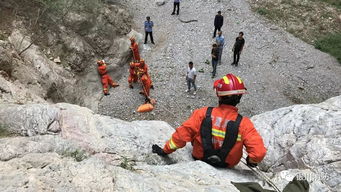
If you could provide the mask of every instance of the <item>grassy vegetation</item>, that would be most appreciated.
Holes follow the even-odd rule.
[[[316,46],[314,47],[324,52],[328,53],[333,56],[341,63],[341,32],[339,33],[333,33],[325,36],[317,40],[314,45]]]
[[[0,40],[5,40],[6,39],[5,35],[0,32]]]
[[[80,162],[87,158],[86,152],[82,150],[77,149],[75,150],[65,150],[62,154],[62,156],[66,157],[70,157],[74,158],[77,162]]]
[[[341,15],[341,0],[306,0],[308,1],[286,0],[277,1],[269,0],[249,0],[251,6],[254,11],[270,20],[277,25],[283,28],[290,33],[306,42],[315,46],[316,48],[333,56],[341,63],[341,50],[340,45],[341,23],[339,20],[339,15]]]
[[[123,157],[123,159],[120,164],[120,168],[121,167],[128,170],[133,171],[135,171],[135,168],[133,166],[137,165],[136,164],[134,161],[127,159],[129,158]]]
[[[7,126],[2,124],[0,124],[0,138],[9,137],[16,135],[17,134],[12,133],[9,131],[8,130]]]
[[[257,8],[256,12],[261,15],[265,15],[270,14],[270,11],[268,9],[264,8],[260,7],[262,8]]]
[[[341,1],[339,0],[309,0],[314,2],[318,1],[327,3],[339,9],[341,9]]]

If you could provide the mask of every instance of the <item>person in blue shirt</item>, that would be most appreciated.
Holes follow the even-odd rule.
[[[179,15],[180,4],[180,0],[174,0],[174,2],[173,11],[171,15],[175,15],[175,12],[177,6],[177,15]]]
[[[216,38],[216,43],[218,47],[219,52],[218,59],[218,64],[221,65],[221,59],[224,46],[225,40],[224,41],[224,36],[222,35],[222,31],[220,31],[219,30],[218,35]]]
[[[144,44],[148,43],[147,42],[147,38],[149,34],[150,35],[151,43],[154,44],[153,36],[152,32],[153,24],[154,26],[153,21],[151,21],[149,16],[146,17],[147,21],[144,22],[145,34],[145,40]]]

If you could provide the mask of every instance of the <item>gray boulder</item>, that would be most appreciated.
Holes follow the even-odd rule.
[[[266,147],[267,145],[268,152],[262,164],[262,168],[267,171],[276,172],[292,169],[306,169],[311,170],[304,175],[309,178],[314,182],[322,182],[331,189],[335,190],[340,189],[341,177],[341,144],[340,140],[341,126],[341,96],[337,96],[319,104],[303,105],[296,105],[268,112],[258,115],[252,117],[252,120],[260,133],[263,137]],[[291,175],[287,172],[283,172],[282,175]],[[287,180],[293,179],[289,176]]]
[[[87,108],[61,103],[53,105],[0,105],[0,124],[6,124],[8,129],[27,137],[8,137],[0,140],[0,191],[99,191],[239,191],[229,182],[255,182],[264,183],[249,170],[241,164],[232,169],[216,169],[200,161],[194,161],[191,156],[191,149],[189,145],[163,159],[151,152],[151,145],[156,143],[162,146],[175,130],[165,122],[157,121],[138,121],[128,122],[96,114]],[[306,105],[298,105],[280,109],[255,116],[252,119],[263,138],[268,150],[267,156],[260,166],[276,185],[281,189],[297,174],[303,175],[310,181],[311,191],[338,191],[340,180],[340,145],[336,139],[340,135],[341,115],[341,96],[326,101],[320,104]]]

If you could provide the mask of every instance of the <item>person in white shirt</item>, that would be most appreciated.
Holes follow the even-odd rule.
[[[187,68],[187,73],[186,77],[188,89],[187,88],[186,92],[190,92],[191,86],[192,84],[194,88],[194,93],[193,93],[195,96],[197,88],[195,84],[196,76],[196,70],[193,66],[193,62],[191,60],[188,65],[189,65],[188,70]]]

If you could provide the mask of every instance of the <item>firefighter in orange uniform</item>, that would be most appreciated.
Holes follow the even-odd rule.
[[[137,67],[137,75],[138,77],[141,81],[143,85],[143,91],[142,91],[139,93],[146,95],[144,96],[149,97],[150,93],[150,89],[153,88],[152,82],[150,77],[148,73],[148,67],[145,63],[143,59],[141,59],[139,63],[134,66]]]
[[[115,82],[114,82],[108,74],[105,62],[104,60],[99,60],[98,62],[97,60],[98,67],[98,71],[101,76],[101,83],[102,81],[104,95],[109,95],[109,89],[108,91],[109,85],[114,88],[118,86],[120,86]]]
[[[227,74],[221,79],[215,81],[214,86],[217,95],[219,99],[219,103],[218,107],[205,107],[195,110],[189,119],[176,129],[169,141],[167,141],[163,149],[157,145],[152,145],[152,151],[161,156],[165,156],[186,145],[186,142],[191,142],[193,146],[193,150],[192,155],[194,159],[201,160],[215,167],[233,167],[239,163],[243,153],[243,146],[245,146],[248,154],[247,160],[247,164],[253,167],[263,160],[266,154],[266,149],[262,139],[249,118],[239,115],[236,106],[240,101],[242,94],[246,94],[246,89],[241,79],[233,74]]]
[[[136,83],[138,79],[137,72],[137,66],[140,64],[138,63],[131,62],[130,65],[129,70],[129,74],[128,78],[129,88],[133,88],[133,87],[132,83]]]
[[[135,39],[136,38],[132,37],[130,38],[131,44],[130,49],[131,49],[133,54],[133,58],[134,62],[139,62],[140,60],[139,49],[138,44]]]

